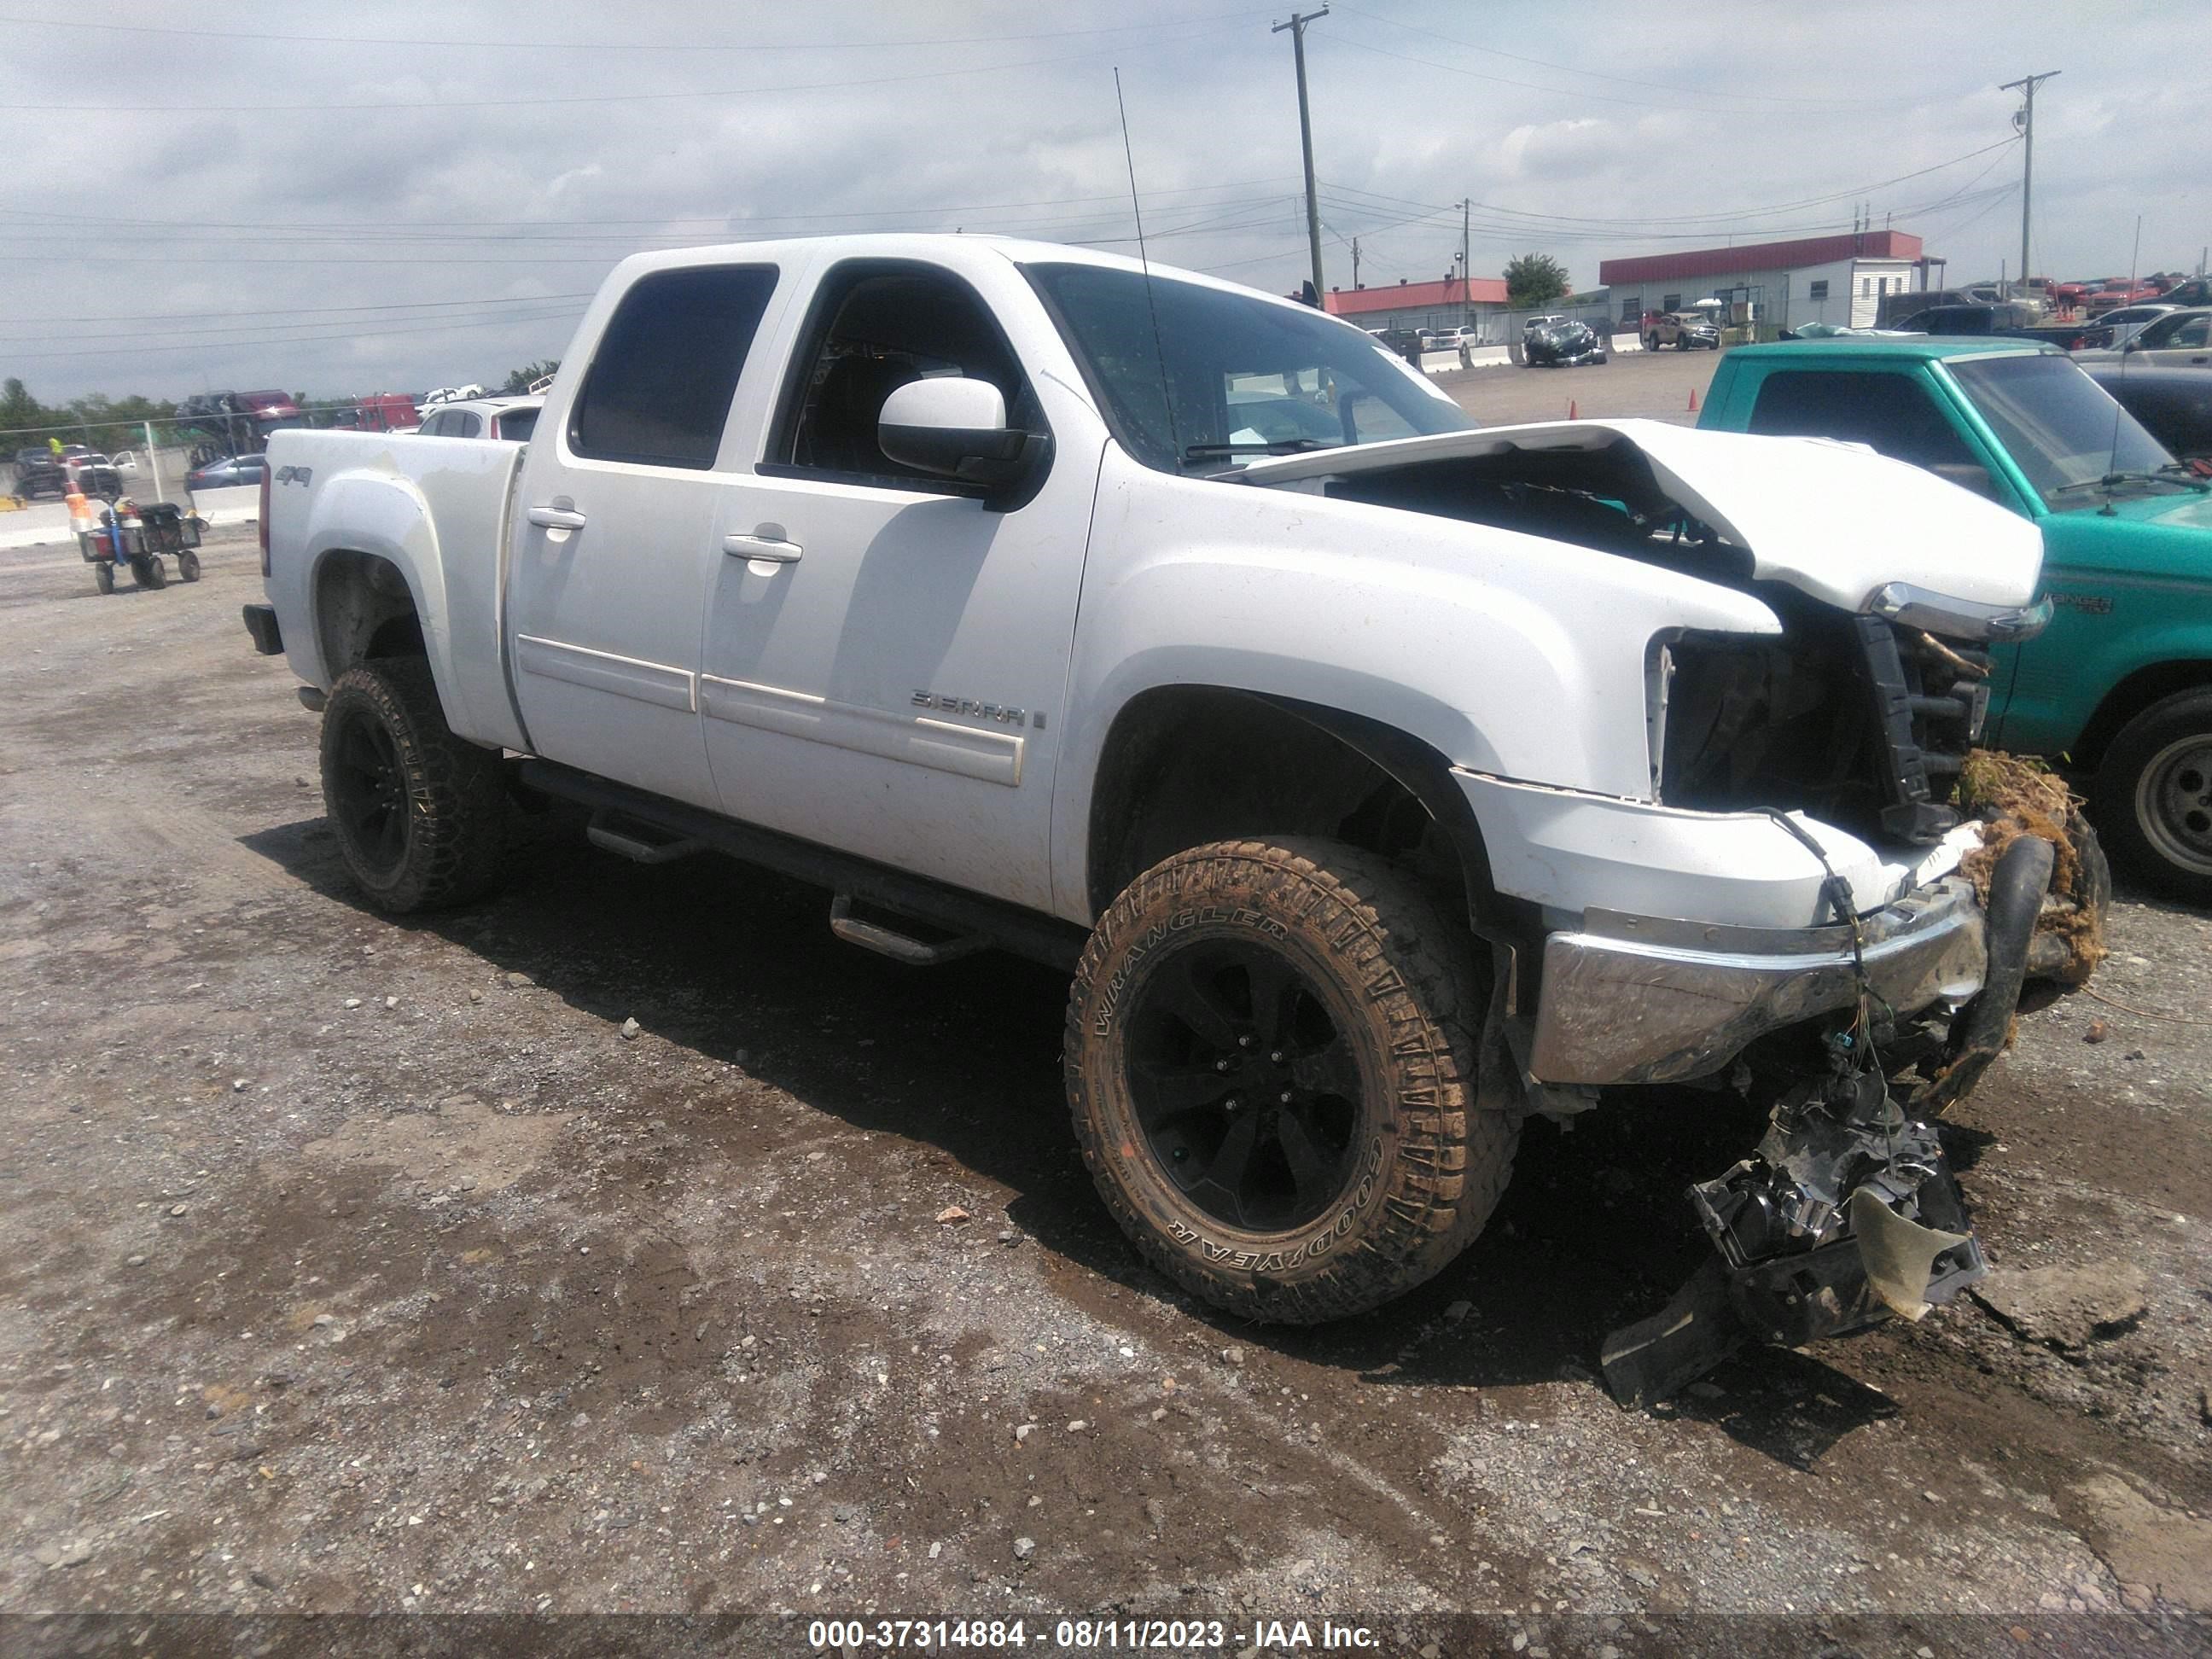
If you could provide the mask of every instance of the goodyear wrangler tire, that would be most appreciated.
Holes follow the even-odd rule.
[[[428,662],[418,656],[369,660],[345,672],[332,689],[325,709],[320,749],[321,775],[327,813],[350,873],[376,908],[402,914],[461,902],[485,891],[497,876],[503,841],[505,790],[498,755],[455,736],[446,723]]]
[[[1305,1324],[1361,1313],[1391,1299],[1438,1273],[1481,1231],[1509,1177],[1518,1129],[1504,1115],[1476,1108],[1476,1042],[1488,989],[1465,927],[1453,927],[1419,888],[1376,856],[1322,840],[1219,842],[1179,853],[1138,878],[1093,931],[1071,989],[1065,1058],[1068,1099],[1085,1159],[1110,1212],[1148,1259],[1208,1302],[1253,1319]]]

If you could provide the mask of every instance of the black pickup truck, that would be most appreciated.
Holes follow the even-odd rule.
[[[2014,311],[2008,306],[1971,304],[1932,307],[1903,318],[1893,325],[1898,331],[1942,337],[1985,337],[2045,341],[2070,351],[2109,343],[2111,330],[2095,323],[2015,326],[2009,322]]]

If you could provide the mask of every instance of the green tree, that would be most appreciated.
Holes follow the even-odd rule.
[[[558,368],[558,360],[546,360],[525,366],[510,371],[501,388],[501,395],[524,395],[533,382],[555,373]]]
[[[16,434],[25,429],[50,423],[48,413],[27,392],[21,379],[9,377],[0,388],[0,432]],[[9,447],[28,447],[32,441],[28,436],[9,438]]]
[[[1507,305],[1513,310],[1536,310],[1569,293],[1571,288],[1565,267],[1549,254],[1530,253],[1516,257],[1507,264],[1504,275],[1508,289]]]

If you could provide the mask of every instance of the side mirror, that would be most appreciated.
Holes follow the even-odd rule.
[[[948,376],[913,381],[896,388],[881,405],[877,441],[886,458],[917,470],[998,489],[1017,482],[1024,472],[1030,434],[1007,425],[1004,398],[997,387],[980,380]]]

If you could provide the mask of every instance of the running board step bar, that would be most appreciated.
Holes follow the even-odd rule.
[[[853,915],[853,895],[840,891],[833,896],[830,913],[830,932],[840,940],[878,953],[912,967],[934,967],[989,949],[992,941],[978,934],[960,935],[936,942],[927,942],[878,921],[862,919]]]
[[[596,810],[587,825],[586,836],[593,845],[642,865],[661,865],[707,850],[707,844],[702,840],[677,836],[610,808]]]

